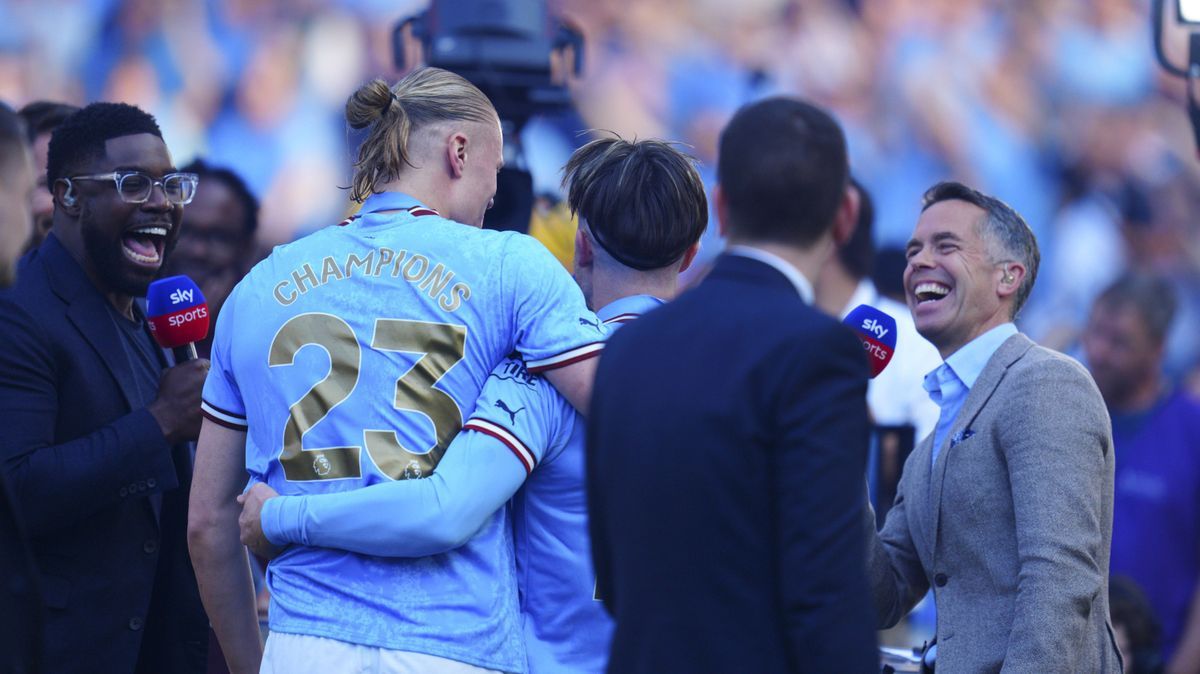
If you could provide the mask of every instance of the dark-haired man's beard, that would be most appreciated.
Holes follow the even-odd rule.
[[[161,276],[162,263],[153,271],[137,265],[127,258],[123,250],[122,231],[112,232],[100,226],[91,223],[87,212],[81,214],[80,223],[82,238],[89,265],[96,275],[96,280],[104,286],[100,290],[135,297],[145,297],[150,283]],[[175,239],[168,236],[162,255],[163,261],[167,259],[174,247]]]

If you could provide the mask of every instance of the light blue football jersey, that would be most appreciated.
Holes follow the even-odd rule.
[[[603,672],[607,663],[613,625],[596,593],[587,522],[585,479],[585,426],[582,418],[556,390],[541,378],[530,374],[521,359],[509,358],[487,380],[477,406],[463,429],[484,433],[502,442],[529,471],[529,477],[511,501],[522,622],[530,674],[561,672]],[[641,295],[616,300],[597,312],[608,332],[663,303],[657,298]]]
[[[210,374],[204,389],[203,412],[212,421],[247,431],[247,473],[284,494],[337,493],[384,481],[429,476],[462,423],[462,410],[472,410],[488,373],[510,352],[522,353],[536,369],[550,369],[596,354],[601,333],[571,277],[540,243],[525,235],[478,229],[446,220],[404,194],[388,193],[370,196],[357,217],[278,248],[239,283],[223,307],[215,333]],[[493,669],[522,672],[525,663],[517,607],[509,523],[502,508],[468,544],[452,552],[419,559],[384,558],[295,545],[269,565],[270,625],[274,631],[314,635],[370,646],[427,653]]]

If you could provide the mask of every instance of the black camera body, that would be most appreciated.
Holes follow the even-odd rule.
[[[572,50],[574,74],[581,72],[583,35],[550,15],[545,0],[434,0],[426,12],[400,21],[393,30],[393,53],[396,66],[403,72],[418,64],[408,62],[410,38],[421,45],[425,63],[457,73],[481,89],[496,106],[505,136],[505,168],[500,173],[495,205],[485,218],[485,228],[527,232],[533,205],[532,178],[525,169],[519,140],[521,129],[532,116],[569,111],[572,99],[565,87],[554,82],[550,57]]]

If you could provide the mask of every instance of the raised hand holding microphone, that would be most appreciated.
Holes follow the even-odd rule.
[[[173,276],[153,282],[148,289],[147,298],[148,324],[155,339],[162,348],[172,348],[177,365],[164,371],[160,379],[158,396],[147,408],[159,423],[169,443],[198,439],[202,418],[200,410],[202,389],[209,367],[209,360],[197,358],[194,343],[204,338],[208,333],[210,320],[206,300],[197,285],[187,276]]]

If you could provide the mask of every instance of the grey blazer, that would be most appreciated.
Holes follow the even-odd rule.
[[[1007,339],[989,361],[970,392],[931,469],[932,434],[923,440],[906,461],[895,502],[880,533],[876,534],[873,520],[863,520],[869,532],[868,563],[881,628],[895,625],[933,585],[937,609],[938,671],[951,674],[992,672],[1109,674],[1123,670],[1109,621],[1108,579],[1113,499],[1114,462],[1110,420],[1100,394],[1089,374],[1074,360],[1037,345],[1020,333]]]

